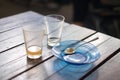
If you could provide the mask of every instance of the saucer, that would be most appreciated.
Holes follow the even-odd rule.
[[[93,45],[93,44],[82,41],[74,40],[68,40],[60,42],[60,45],[56,44],[52,49],[51,53],[56,56],[56,57],[69,63],[76,64],[80,64],[91,63],[99,59],[100,58],[100,54],[96,46]],[[65,53],[65,49],[69,47],[74,47],[72,48],[79,46],[76,50],[75,53],[74,53],[70,55],[69,55]]]

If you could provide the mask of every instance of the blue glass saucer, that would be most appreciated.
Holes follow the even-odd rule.
[[[82,41],[74,40],[68,40],[60,42],[59,46],[57,43],[54,47],[53,46],[51,53],[60,59],[73,64],[80,64],[91,63],[99,59],[100,58],[100,54],[96,46],[93,45],[93,44]],[[65,50],[66,48],[71,47],[76,47],[79,46],[76,50],[74,54],[68,55],[66,55]]]

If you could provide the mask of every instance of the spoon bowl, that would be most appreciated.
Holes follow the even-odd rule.
[[[74,53],[75,51],[75,49],[71,47],[72,48],[69,48],[65,49],[65,53],[70,55]]]

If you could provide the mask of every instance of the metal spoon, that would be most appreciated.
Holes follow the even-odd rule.
[[[85,44],[96,40],[100,38],[98,37],[97,37],[93,39],[80,45],[74,48],[73,47],[69,47],[64,50],[65,54],[68,55],[73,55],[71,54],[75,53],[76,49],[81,46]]]

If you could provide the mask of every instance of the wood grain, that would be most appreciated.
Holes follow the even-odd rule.
[[[120,52],[112,58],[107,62],[99,68],[84,80],[120,80],[120,67],[119,69],[120,65],[120,59],[119,61],[120,57]]]
[[[0,33],[8,31],[16,28],[20,26],[17,26],[21,24],[19,23],[23,23],[35,20],[39,20],[39,19],[43,18],[43,16],[37,13],[31,11],[27,11],[29,12],[26,12],[12,16],[0,19],[0,27],[1,25],[0,29]]]
[[[23,24],[27,23],[31,23],[32,21],[36,20],[40,21],[38,20],[40,19],[44,16],[40,15],[37,15],[39,14],[29,11],[28,12],[13,16],[1,19],[0,20],[0,27],[1,25],[0,30],[0,38],[1,36],[0,41],[0,53],[3,53],[1,52],[10,48],[20,44],[23,43],[22,29],[20,28],[24,25]]]
[[[99,50],[101,55],[100,59],[93,63],[94,64],[76,65],[72,65],[58,59],[51,54],[51,49],[47,47],[47,36],[45,35],[43,43],[43,49],[42,58],[34,60],[29,59],[27,58],[25,49],[22,31],[21,26],[27,23],[31,24],[36,20],[42,19],[44,16],[34,12],[30,11],[24,13],[22,13],[12,16],[6,18],[0,19],[0,26],[1,24],[0,31],[0,38],[1,36],[0,43],[0,73],[2,73],[0,76],[0,80],[12,79],[17,80],[41,80],[77,80],[82,78],[87,75],[89,75],[89,72],[93,72],[94,69],[100,64],[102,64],[106,60],[107,62],[107,58],[112,58],[112,55],[113,57],[115,51],[120,48],[120,40],[104,34],[98,32],[97,34],[96,31],[92,30],[82,27],[80,27],[76,25],[65,23],[64,26],[62,34],[62,40],[60,41],[69,40],[83,40],[88,41],[96,37],[99,37],[99,39],[95,41],[94,41],[91,43],[98,47]]]
[[[27,59],[26,54],[25,47],[23,43],[24,43],[22,31],[20,26],[18,27],[16,29],[16,26],[13,30],[13,28],[4,29],[5,27],[2,29],[7,31],[3,31],[0,35],[2,37],[0,43],[1,44],[0,49],[1,52],[0,57],[0,73],[4,73],[1,75],[0,74],[0,79],[8,79],[14,76],[30,69],[41,63],[45,60],[46,60],[52,56],[53,56],[50,52],[51,49],[49,49],[45,46],[47,45],[46,39],[46,35],[45,37],[43,47],[43,54],[41,59],[35,60],[32,61]],[[79,26],[73,25],[71,26],[68,24],[66,22],[63,30],[63,33],[62,40],[67,40],[65,39],[70,38],[70,36],[69,35],[73,33],[77,34],[83,30],[89,32],[87,33],[83,33],[78,37],[78,35],[77,35],[73,35],[77,37],[76,39],[82,39],[94,33],[96,32],[94,31],[89,29],[81,28],[77,27]],[[4,20],[0,23],[3,25],[4,24],[5,26],[9,21],[9,24],[9,25],[13,23],[10,23],[9,20],[4,23]],[[12,20],[15,21],[13,20],[17,20],[19,19],[15,19],[17,18],[18,15],[14,16],[11,16],[14,17],[16,17]],[[32,16],[33,12],[32,13],[30,12],[26,12]],[[26,15],[21,14],[23,15],[19,18],[26,16]],[[10,19],[12,18],[10,17],[4,19]],[[29,19],[27,20],[31,19],[31,17],[26,17]],[[4,37],[5,33],[8,36]],[[35,14],[34,14],[33,16],[39,16]],[[19,23],[23,25],[25,24],[23,23]],[[72,37],[71,35],[71,38],[72,39],[75,39],[73,38]],[[30,21],[27,22],[30,23]],[[22,45],[19,45],[20,44]],[[19,46],[16,46],[17,45]]]
[[[83,80],[83,76],[87,74],[87,73],[91,71],[97,66],[105,60],[108,56],[113,55],[112,52],[113,54],[115,50],[119,49],[120,42],[120,40],[118,45],[117,40],[116,41],[112,38],[102,44],[98,46],[98,48],[100,52],[101,56],[100,59],[95,62],[94,63],[94,64],[79,65],[69,65],[65,67],[63,68],[65,69],[62,69],[50,76],[45,79],[46,80]],[[115,44],[110,44],[110,42],[112,42]],[[97,79],[92,79],[95,80]],[[113,47],[114,45],[114,49]],[[106,71],[105,69],[104,71]]]
[[[26,76],[27,74],[31,74],[32,76],[31,75],[30,79],[34,79],[35,78],[37,80],[41,79],[42,80],[46,79],[47,80],[71,80],[75,79],[73,80],[78,80],[79,78],[83,76],[89,71],[86,70],[91,70],[106,58],[106,56],[110,55],[111,53],[112,55],[112,52],[108,52],[110,54],[107,54],[107,50],[104,50],[100,47],[107,46],[108,46],[108,44],[110,40],[111,43],[112,39],[109,40],[109,38],[109,37],[104,39],[107,39],[103,41],[99,44],[96,45],[99,45],[98,48],[99,49],[101,54],[101,58],[96,62],[95,63],[95,64],[78,65],[72,65],[68,64],[63,61],[60,60],[56,58],[53,58],[49,60],[44,63],[41,64],[41,65],[37,66],[34,68],[30,70],[15,78],[14,79],[16,80],[22,78],[24,80],[24,78],[27,79]],[[40,70],[40,67],[43,65],[44,65],[45,70],[47,70],[46,72],[42,72],[41,70],[36,71],[36,75],[35,73],[35,75],[32,75],[32,71],[35,71],[34,69],[39,68]],[[115,47],[117,48],[112,51],[116,50],[119,46],[116,41],[118,40],[114,39],[112,40],[116,42],[113,46],[117,46]],[[108,49],[108,50],[110,49],[113,47],[109,46]],[[57,70],[52,70],[55,68],[57,68]],[[52,60],[52,62],[48,62],[50,61]],[[102,55],[105,54],[106,54],[107,55]],[[103,37],[102,34],[101,36]],[[48,75],[43,75],[46,74]],[[104,44],[101,44],[102,43]],[[45,74],[42,74],[43,73]]]
[[[43,20],[40,18],[44,16],[38,15],[33,15],[35,14],[32,15],[33,14],[28,12],[28,14],[29,14],[32,16],[37,16],[35,17],[34,18],[34,19],[30,19],[32,18],[28,16],[26,19],[24,16],[27,16],[25,15],[23,16],[22,14],[21,17],[20,18],[22,17],[23,18],[25,19],[23,20],[29,19],[28,20],[27,22],[23,21],[21,24],[20,21],[22,20],[24,19],[21,19],[19,19],[19,17],[14,16],[17,18],[14,18],[18,20],[15,20],[19,22],[19,23],[17,23],[17,25],[11,25],[14,23],[15,24],[14,22],[12,23],[13,22],[9,23],[10,26],[8,26],[6,27],[11,29],[5,31],[0,34],[0,38],[1,36],[0,41],[0,53],[1,53],[11,48],[17,47],[15,46],[18,45],[19,47],[19,45],[24,43],[22,31],[22,28],[21,27],[25,25],[23,24],[32,24],[33,22],[34,21],[35,23],[33,24],[37,23],[38,24],[39,23],[40,25],[40,21],[37,19],[39,19]],[[3,26],[2,26],[0,28],[5,29],[7,28]],[[64,26],[67,26],[69,24],[65,23]],[[4,25],[8,25],[8,24],[4,24]],[[10,27],[12,26],[13,28]],[[10,18],[11,20],[11,17]],[[34,20],[35,19],[35,21]]]

